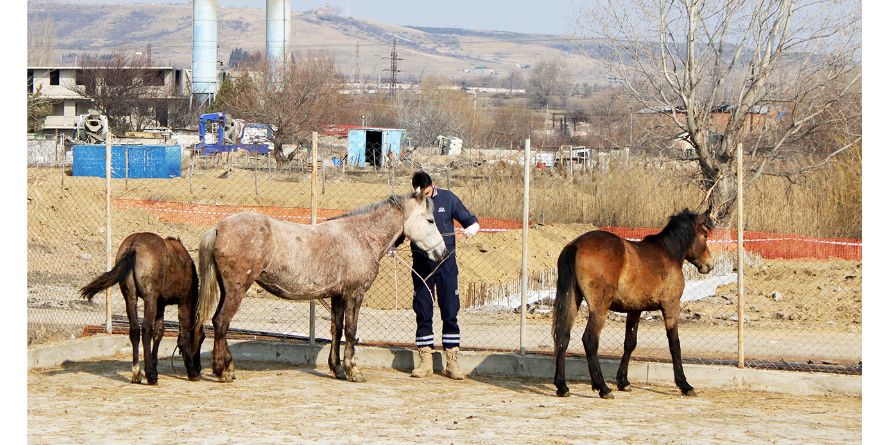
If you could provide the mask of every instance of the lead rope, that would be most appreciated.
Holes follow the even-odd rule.
[[[172,369],[174,374],[178,377],[182,376],[177,371],[174,365],[174,361],[173,359],[177,350],[179,349],[177,343],[170,357],[170,365]]]
[[[422,284],[425,286],[432,298],[433,303],[436,304],[436,295],[431,290],[427,283],[427,279],[429,279],[450,256],[454,254],[455,250],[452,250],[444,256],[444,258],[439,261],[437,265],[427,276],[423,277],[409,264],[403,259],[396,255],[397,249],[390,249],[389,254],[390,252],[391,257],[402,263],[411,270],[411,272],[421,279]],[[441,236],[456,236],[456,232],[441,234]],[[445,242],[442,240],[430,248],[432,250],[437,247],[440,243]]]

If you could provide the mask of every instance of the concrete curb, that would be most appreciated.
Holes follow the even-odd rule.
[[[732,367],[683,364],[687,379],[700,393],[707,389],[747,390],[775,392],[796,395],[829,395],[862,396],[862,376],[749,369],[741,369]],[[67,361],[80,361],[132,352],[128,336],[118,335],[96,335],[67,342],[28,347],[28,369],[56,367]],[[554,373],[554,362],[550,356],[465,351],[461,353],[460,366],[470,376],[492,376],[551,379]],[[233,340],[229,342],[234,360],[276,362],[297,365],[305,365],[326,369],[330,345],[314,345],[262,340]],[[380,347],[358,346],[356,358],[360,367],[389,368],[406,371],[411,370],[417,362],[417,354],[413,350],[396,347]],[[673,386],[673,369],[670,363],[632,362],[629,369],[629,378],[633,384],[649,384]],[[566,376],[568,381],[590,381],[585,358],[568,357],[566,361]],[[601,360],[601,367],[607,381],[613,381],[619,363],[614,360]],[[166,338],[161,344],[158,356],[165,358],[170,356],[175,346],[174,338]],[[444,365],[442,353],[438,351],[433,354],[435,372],[442,372]],[[207,367],[210,355],[204,342],[203,363]]]

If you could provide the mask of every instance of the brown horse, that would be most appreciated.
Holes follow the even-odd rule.
[[[554,380],[558,396],[564,397],[570,394],[565,378],[565,355],[578,308],[583,300],[587,302],[589,312],[587,325],[582,337],[593,388],[603,398],[613,398],[611,391],[604,381],[597,354],[600,334],[609,310],[627,313],[624,353],[616,377],[618,390],[631,391],[627,377],[628,363],[635,346],[641,311],[661,310],[664,319],[673,365],[676,384],[685,396],[695,396],[694,388],[689,385],[683,372],[677,326],[680,313],[680,300],[684,287],[682,264],[685,259],[695,265],[700,273],[709,273],[714,263],[707,246],[707,236],[712,227],[709,210],[702,215],[685,210],[671,217],[667,225],[660,233],[648,236],[637,242],[631,242],[607,231],[591,231],[580,236],[565,246],[558,259],[558,278],[552,330],[556,353],[556,368]]]
[[[387,199],[314,226],[285,222],[257,213],[238,213],[227,217],[202,237],[199,250],[200,287],[197,322],[193,325],[192,350],[199,351],[202,340],[203,323],[214,310],[212,321],[214,329],[213,371],[222,383],[235,379],[232,357],[226,341],[226,332],[246,292],[254,282],[277,297],[293,300],[331,298],[332,318],[331,329],[332,343],[328,364],[336,378],[354,381],[366,381],[354,363],[354,349],[359,309],[364,295],[377,276],[381,259],[388,250],[405,236],[411,239],[432,258],[439,261],[446,254],[443,239],[434,222],[434,208],[431,199],[417,193],[406,196],[391,196]],[[341,334],[344,329],[346,341],[343,367],[339,354]]]
[[[130,327],[129,334],[133,350],[131,383],[140,383],[142,375],[139,365],[139,353],[138,349],[140,330],[137,312],[137,297],[144,301],[144,318],[141,334],[144,350],[145,372],[148,384],[157,385],[157,357],[159,345],[164,333],[164,310],[167,305],[178,305],[179,330],[178,345],[182,352],[189,377],[192,381],[199,376],[199,358],[191,354],[189,335],[194,318],[198,287],[196,267],[188,252],[178,238],[163,238],[156,234],[142,232],[127,236],[118,249],[115,266],[108,272],[98,276],[80,290],[81,295],[91,301],[94,295],[118,283],[126,303],[126,309]]]

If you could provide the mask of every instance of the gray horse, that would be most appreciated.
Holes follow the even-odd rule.
[[[226,335],[230,322],[246,292],[254,282],[277,297],[293,300],[331,298],[332,318],[331,328],[332,344],[328,363],[336,378],[359,382],[366,380],[354,363],[354,348],[359,310],[365,293],[378,275],[381,257],[405,236],[410,238],[434,260],[439,261],[446,254],[443,239],[434,222],[433,201],[416,193],[404,196],[392,196],[380,202],[356,209],[347,214],[313,226],[280,221],[264,215],[245,212],[226,217],[214,228],[205,233],[199,247],[200,290],[197,305],[197,318],[192,336],[194,351],[198,351],[203,338],[203,324],[213,309],[214,344],[212,370],[222,383],[235,379],[232,357],[226,341]],[[340,339],[344,328],[346,339],[343,367],[340,358]]]

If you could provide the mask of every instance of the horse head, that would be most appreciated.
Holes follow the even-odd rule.
[[[446,253],[446,247],[442,236],[437,228],[434,218],[434,208],[432,199],[414,191],[405,201],[404,210],[404,234],[408,237],[434,261],[440,261]]]
[[[708,236],[714,225],[711,216],[712,208],[710,207],[702,214],[696,214],[693,221],[695,226],[695,234],[685,258],[698,269],[699,273],[706,274],[710,272],[714,265],[714,261],[707,244]]]

